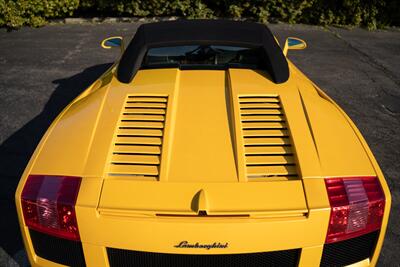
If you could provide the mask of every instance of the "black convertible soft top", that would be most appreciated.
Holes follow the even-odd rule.
[[[173,21],[144,24],[139,27],[134,37],[126,49],[120,61],[117,72],[117,77],[120,82],[129,83],[140,68],[147,51],[149,48],[181,45],[203,44],[218,45],[227,45],[253,47],[260,47],[264,49],[265,53],[267,70],[275,83],[281,83],[286,82],[289,76],[288,64],[285,57],[269,29],[263,24],[252,22],[244,22],[225,20],[178,20]]]

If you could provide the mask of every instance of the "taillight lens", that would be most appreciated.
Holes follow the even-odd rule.
[[[325,179],[325,181],[331,208],[329,226],[326,239],[326,243],[331,243],[355,237],[380,229],[384,212],[385,198],[379,180],[375,177],[358,177],[356,178],[337,178]]]
[[[80,177],[61,176],[29,175],[22,192],[22,206],[25,223],[28,228],[32,229],[62,238],[78,241],[80,240],[76,217],[75,208],[76,201],[81,181]]]

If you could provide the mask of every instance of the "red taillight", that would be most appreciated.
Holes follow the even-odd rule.
[[[326,186],[331,208],[330,220],[326,239],[326,243],[331,243],[355,237],[380,229],[384,212],[385,200],[384,194],[380,185],[379,180],[375,177],[359,177],[357,178],[337,178],[325,179]]]
[[[29,175],[22,192],[22,206],[25,223],[28,228],[32,229],[62,238],[79,241],[80,239],[76,218],[75,207],[77,197],[81,181],[80,177],[57,176],[35,175]]]

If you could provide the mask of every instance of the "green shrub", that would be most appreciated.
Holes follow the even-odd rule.
[[[83,0],[79,5],[88,10],[94,11],[98,14],[102,15],[131,16],[145,17],[148,16],[170,16],[172,15],[181,16],[189,18],[208,18],[213,17],[213,11],[208,8],[207,5],[200,0],[174,0],[170,1],[164,0],[156,0],[128,1],[124,0],[112,1],[102,0],[98,1],[90,0]]]
[[[262,22],[281,21],[292,23],[305,23],[323,25],[342,25],[363,26],[372,29],[386,25],[400,25],[400,6],[397,0],[292,0],[213,0],[101,0],[0,0],[0,27],[17,28],[24,25],[39,26],[45,24],[47,19],[68,17],[73,15],[84,16],[134,16],[138,17],[155,16],[179,16],[189,18],[210,18],[215,17],[252,18]]]
[[[227,13],[226,15],[239,18],[242,17],[252,17],[260,21],[265,22],[273,20],[279,20],[284,21],[289,23],[293,23],[300,22],[303,14],[303,10],[313,4],[315,0],[295,0],[291,1],[279,0],[257,0],[249,2],[237,0],[235,1],[230,1],[228,6],[226,7]]]
[[[68,16],[72,16],[74,11],[79,7],[79,0],[0,0],[0,26],[4,26],[10,28],[16,28],[24,25],[28,25],[36,27],[44,25],[46,23],[46,19],[51,18],[60,18]]]
[[[377,28],[379,16],[382,16],[381,12],[385,4],[385,0],[371,0],[367,1],[361,0],[343,0],[339,1],[331,0],[318,0],[305,11],[307,15],[304,20],[305,23],[328,25],[340,25],[363,26],[373,29]]]

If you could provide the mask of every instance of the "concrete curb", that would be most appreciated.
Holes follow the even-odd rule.
[[[74,25],[81,24],[93,24],[110,23],[108,24],[117,23],[144,23],[164,21],[170,21],[182,19],[186,19],[185,17],[173,16],[168,16],[166,17],[102,17],[84,18],[74,17],[76,18],[49,19],[48,21],[50,25],[65,24],[70,24]],[[311,25],[299,23],[295,24],[289,24],[284,22],[278,21],[272,21],[265,24],[276,24],[299,25],[303,25],[319,27],[326,27],[341,28],[351,30],[359,28],[363,29],[365,28],[360,27],[345,25],[331,25],[327,26],[319,25]],[[382,29],[376,29],[372,31],[389,31],[400,32],[400,27],[394,26],[389,26]],[[239,21],[254,21],[254,18],[238,18],[218,17],[217,19],[229,19]]]
[[[166,16],[164,17],[104,17],[82,18],[77,17],[75,18],[49,19],[48,22],[51,24],[81,24],[102,23],[136,23],[141,22],[145,23],[149,22],[170,21],[184,19],[188,19],[180,16]],[[216,17],[212,19],[232,20],[237,21],[255,21],[254,18],[248,17],[237,18],[223,17]],[[267,24],[271,23],[272,24],[286,24],[279,21],[270,21],[272,22],[267,22]]]
[[[182,18],[180,17],[173,16],[171,17],[117,17],[104,17],[82,18],[71,18],[57,19],[53,19],[49,20],[50,25],[51,24],[81,24],[104,23],[129,23],[146,22],[169,21],[180,19]]]

